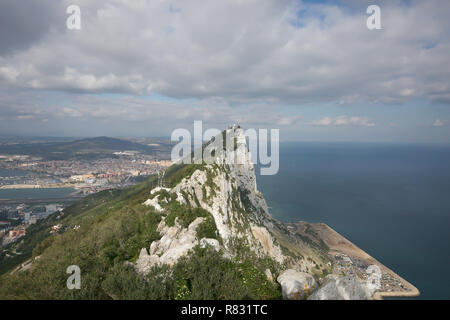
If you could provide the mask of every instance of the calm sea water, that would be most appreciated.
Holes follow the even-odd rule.
[[[70,194],[75,192],[75,190],[70,188],[46,188],[42,189],[0,189],[0,199],[9,199],[13,200],[18,199],[42,199],[59,198],[63,198],[70,195]]]
[[[61,198],[69,195],[76,190],[69,188],[47,188],[45,189],[0,189],[0,199],[36,199],[57,198]],[[8,177],[19,176],[25,176],[27,173],[27,171],[16,170],[12,170],[0,169],[0,176]]]
[[[10,177],[21,176],[25,176],[27,173],[27,171],[18,170],[2,169],[0,167],[0,177]]]
[[[304,220],[305,221],[326,223],[381,262],[412,283],[422,292],[421,299],[450,299],[450,146],[399,144],[317,143],[286,143],[280,145],[280,172],[274,176],[258,176],[258,186],[269,205],[273,216],[283,222]]]

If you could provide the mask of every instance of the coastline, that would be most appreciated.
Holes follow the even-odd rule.
[[[400,283],[404,290],[380,291],[375,292],[371,299],[377,300],[381,300],[385,297],[393,298],[394,297],[415,297],[420,296],[420,292],[416,287],[396,273],[384,265],[357,246],[326,224],[322,223],[310,223],[302,221],[294,223],[288,223],[290,230],[307,237],[316,242],[322,241],[328,246],[329,250],[328,254],[332,257],[336,255],[346,255],[351,259],[361,261],[369,265],[377,265],[381,270],[383,275],[386,275],[394,279]]]
[[[68,188],[73,188],[73,185],[68,184],[64,183],[57,183],[53,184],[38,184],[34,185],[30,184],[22,184],[4,185],[0,185],[0,190],[6,190],[27,189],[47,189]]]

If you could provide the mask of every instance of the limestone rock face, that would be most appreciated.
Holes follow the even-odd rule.
[[[280,247],[274,243],[274,239],[273,238],[265,227],[261,227],[252,225],[251,230],[254,237],[258,241],[261,246],[264,253],[270,256],[280,263],[284,262],[284,256],[282,252]]]
[[[182,179],[180,183],[172,189],[173,193],[186,195],[187,201],[193,207],[199,206],[211,213],[214,219],[219,235],[223,241],[223,246],[225,250],[229,249],[230,241],[235,238],[240,238],[249,243],[249,247],[259,255],[267,255],[282,264],[285,259],[280,247],[265,227],[272,226],[273,220],[268,211],[268,207],[262,195],[257,189],[255,171],[247,145],[243,129],[239,128],[229,128],[225,133],[227,147],[231,144],[231,148],[222,149],[224,145],[221,134],[206,147],[215,150],[214,155],[203,170],[197,170],[188,178]]]
[[[153,266],[158,264],[159,262],[159,257],[154,255],[150,256],[148,253],[146,248],[142,248],[140,252],[139,258],[138,258],[136,262],[135,269],[138,273],[144,274],[148,273]]]
[[[354,276],[349,276],[341,277],[334,275],[328,275],[325,280],[324,284],[311,295],[307,300],[366,300],[371,298],[371,293],[366,284]]]
[[[278,276],[277,280],[280,284],[282,288],[283,299],[290,300],[302,300],[306,299],[309,295],[317,286],[316,282],[312,276],[306,273],[297,271],[293,269],[288,269]]]
[[[319,247],[311,248],[311,243],[290,232],[287,227],[274,219],[269,213],[268,207],[262,195],[257,188],[255,170],[243,129],[235,126],[219,134],[203,147],[205,157],[198,162],[194,151],[194,163],[184,176],[171,189],[158,187],[150,191],[151,195],[144,204],[151,206],[161,213],[162,219],[157,228],[161,239],[150,244],[149,251],[143,251],[136,264],[136,270],[150,270],[148,265],[173,264],[197,245],[201,247],[211,246],[217,251],[222,251],[224,257],[232,258],[237,254],[236,248],[246,247],[258,258],[269,258],[276,262],[277,273],[281,267],[307,271],[311,269],[307,262],[322,263],[322,252],[318,253]],[[172,201],[176,201],[182,207],[203,209],[210,214],[217,229],[216,235],[219,240],[197,237],[196,229],[205,218],[198,218],[185,229],[175,219],[175,226],[168,227],[165,222]],[[303,274],[285,285],[289,297],[305,298],[315,286],[314,278]],[[266,273],[267,279],[272,278]],[[186,168],[180,166],[181,170]]]
[[[164,211],[163,210],[159,202],[159,196],[155,196],[154,198],[146,200],[143,205],[152,206],[154,207],[156,211],[160,212]]]
[[[139,257],[136,262],[135,269],[138,273],[144,274],[148,273],[151,267],[164,264],[171,266],[177,262],[179,258],[184,256],[199,243],[196,233],[197,227],[203,222],[204,218],[198,217],[187,228],[183,228],[178,224],[172,227],[165,226],[164,220],[158,225],[158,230],[162,236],[160,240],[152,242],[150,249],[150,253],[148,253],[146,248],[142,248]]]
[[[265,272],[265,273],[267,280],[273,283],[274,281],[273,275],[270,269],[266,269]]]
[[[199,207],[207,211],[212,215],[219,235],[222,240],[222,244],[211,239],[202,241],[201,245],[211,244],[217,251],[222,247],[225,255],[229,257],[230,241],[239,238],[248,243],[249,248],[260,256],[267,255],[282,264],[285,259],[280,247],[265,226],[271,226],[274,220],[269,214],[267,205],[261,194],[257,189],[255,172],[250,153],[247,147],[244,131],[240,128],[230,128],[223,134],[218,135],[207,147],[214,151],[214,156],[210,157],[207,163],[187,177],[183,178],[173,189],[157,187],[150,191],[152,197],[146,201],[145,205],[153,206],[158,212],[164,212],[165,198],[161,199],[157,193],[163,189],[169,193],[176,195],[175,200],[182,205],[187,205],[191,207]],[[166,251],[171,250],[169,254],[171,257],[178,250],[184,252],[189,248],[193,247],[195,233],[183,232],[177,225],[168,229],[162,221],[157,231],[161,233],[162,239],[150,245],[150,255],[158,254],[162,259],[166,257]],[[221,139],[225,136],[226,142]],[[167,259],[172,262],[176,260]]]
[[[204,238],[200,240],[200,247],[204,248],[208,246],[211,246],[216,252],[220,251],[220,244],[218,240],[209,238]]]

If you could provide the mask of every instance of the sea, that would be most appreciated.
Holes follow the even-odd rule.
[[[76,191],[71,188],[40,188],[38,189],[0,189],[0,200],[15,200],[24,199],[22,200],[31,199],[58,199],[67,197]]]
[[[63,198],[75,192],[75,190],[71,188],[44,188],[40,189],[0,189],[0,200],[5,199],[11,200],[20,199],[42,199],[59,198]],[[0,169],[0,177],[4,177],[25,176],[27,173],[27,171],[17,170],[4,169]]]
[[[331,143],[319,142],[287,142],[280,144],[280,168],[278,174],[270,176],[261,176],[256,168],[258,187],[264,196],[274,217],[283,222],[305,221],[326,223],[338,232],[385,265],[417,287],[421,293],[420,299],[450,299],[450,145],[354,143],[335,142]]]
[[[0,177],[10,177],[25,176],[27,173],[27,171],[19,170],[4,169],[0,168]]]

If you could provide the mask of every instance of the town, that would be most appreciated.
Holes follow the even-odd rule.
[[[20,204],[16,206],[0,206],[0,247],[5,246],[16,241],[26,235],[26,231],[27,227],[34,224],[39,220],[45,218],[50,215],[58,212],[60,213],[64,208],[64,204],[58,204],[53,204],[33,206],[24,204]]]
[[[0,202],[0,247],[5,246],[14,242],[26,235],[27,228],[50,215],[58,213],[62,216],[64,207],[75,200],[87,195],[110,189],[122,188],[135,184],[149,176],[167,168],[173,162],[166,160],[158,160],[154,156],[143,154],[137,151],[119,151],[113,153],[108,157],[90,159],[50,160],[27,155],[0,155]],[[55,197],[47,194],[39,195],[30,198],[24,194],[27,189],[49,189],[69,191]],[[7,192],[17,192],[19,196],[13,197]],[[59,230],[57,225],[51,230],[55,232]],[[48,193],[52,195],[56,193]]]
[[[8,176],[0,176],[0,189],[24,189],[47,188],[73,188],[78,192],[84,194],[90,194],[107,189],[116,188],[120,188],[134,184],[138,177],[145,177],[154,174],[171,165],[171,161],[155,159],[153,156],[141,154],[135,151],[123,151],[121,152],[114,152],[113,157],[90,160],[44,160],[40,158],[23,155],[0,155],[0,169],[12,171],[15,173]]]

